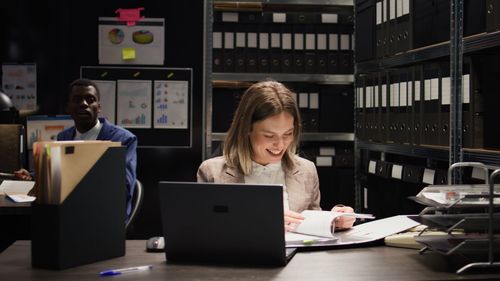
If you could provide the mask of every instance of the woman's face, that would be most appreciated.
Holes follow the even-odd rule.
[[[252,156],[254,161],[262,165],[279,162],[282,158],[288,147],[292,142],[294,138],[293,134],[294,132],[294,119],[292,115],[283,111],[282,113],[275,115],[254,123],[252,127],[252,131],[249,133],[251,145],[253,150],[253,154]]]

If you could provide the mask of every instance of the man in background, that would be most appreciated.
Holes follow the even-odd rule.
[[[131,211],[131,201],[135,186],[136,178],[136,168],[137,158],[136,154],[137,142],[136,136],[127,130],[118,126],[111,124],[104,118],[98,118],[98,115],[101,110],[100,101],[100,93],[96,84],[90,80],[86,79],[78,79],[70,83],[67,110],[76,125],[66,129],[59,133],[57,137],[58,141],[79,140],[105,140],[119,142],[126,147],[126,180],[127,196],[126,200],[127,204],[127,222]],[[27,180],[32,180],[33,176],[25,169],[21,169],[14,173],[18,179]]]

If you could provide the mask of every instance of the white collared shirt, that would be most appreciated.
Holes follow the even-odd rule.
[[[262,165],[252,161],[252,174],[244,177],[245,183],[254,184],[283,184],[283,197],[284,209],[287,210],[289,209],[288,199],[288,195],[286,190],[285,181],[285,174],[281,162],[268,164],[269,165]]]
[[[99,134],[102,127],[102,125],[99,120],[98,118],[97,121],[96,125],[86,132],[85,133],[81,133],[76,129],[74,140],[96,140]]]

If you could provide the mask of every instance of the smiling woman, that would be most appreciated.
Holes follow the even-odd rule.
[[[314,163],[296,155],[300,132],[300,117],[298,107],[291,91],[282,84],[275,81],[267,81],[254,84],[247,89],[240,102],[236,111],[226,139],[224,143],[223,156],[206,160],[199,167],[197,176],[199,182],[232,183],[270,184],[280,184],[284,186],[283,195],[285,228],[290,231],[290,226],[301,222],[303,218],[299,212],[306,210],[319,210],[320,196],[318,175]],[[354,220],[347,222],[343,221],[338,223],[343,227],[351,227]],[[343,207],[335,211],[344,212],[353,212],[351,207]]]

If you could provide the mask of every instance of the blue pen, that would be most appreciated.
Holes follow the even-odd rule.
[[[147,269],[152,269],[153,266],[151,265],[143,265],[145,266],[127,267],[129,268],[114,269],[106,270],[99,273],[101,277],[102,276],[110,276],[119,275],[123,273],[131,272],[149,270]]]

